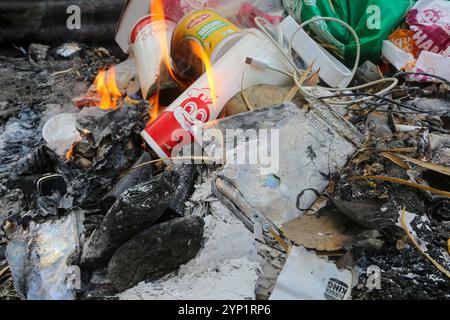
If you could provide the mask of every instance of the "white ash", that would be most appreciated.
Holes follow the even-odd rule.
[[[191,204],[192,203],[198,203],[204,201],[208,201],[213,197],[212,194],[212,183],[215,176],[214,175],[203,178],[202,177],[202,182],[198,184],[195,185],[195,190],[192,195],[190,199]]]
[[[211,203],[212,215],[205,216],[205,244],[196,257],[181,267],[177,273],[173,273],[159,280],[147,283],[143,282],[117,296],[122,300],[134,299],[228,299],[255,299],[255,293],[260,265],[256,262],[257,256],[253,234],[219,202],[215,201]]]
[[[208,201],[215,198],[212,195],[212,178],[208,178],[205,174],[203,171],[198,179],[199,181],[194,187],[195,189],[189,200],[185,204],[185,215],[189,215],[192,214],[200,216],[205,216],[208,211]]]
[[[245,258],[234,260],[226,260],[219,264],[211,266],[207,269],[200,273],[196,272],[166,277],[158,281],[147,283],[141,282],[136,286],[118,295],[121,300],[170,300],[174,299],[185,300],[201,300],[206,299],[211,300],[250,299],[254,299],[255,295],[254,291],[257,278],[256,270],[257,264],[249,261]]]

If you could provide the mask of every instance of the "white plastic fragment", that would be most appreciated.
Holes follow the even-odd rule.
[[[81,140],[81,137],[79,133],[76,128],[76,122],[77,114],[73,113],[62,113],[54,116],[47,121],[43,127],[42,131],[42,135],[47,144],[48,147],[55,151],[59,155],[63,156],[73,143]]]
[[[413,131],[423,128],[419,126],[403,125],[399,124],[395,124],[395,131],[398,132],[406,132]]]
[[[428,73],[442,77],[450,80],[450,57],[448,57],[431,52],[427,51],[422,51],[417,61],[415,68],[417,72],[423,72]]]
[[[50,220],[43,223],[31,222],[27,229],[18,228],[9,240],[6,253],[16,291],[28,300],[75,300],[75,291],[81,282],[79,267],[70,265],[70,259],[79,248],[81,217],[81,212],[74,212],[58,220]]]
[[[314,192],[305,192],[297,202],[298,195],[305,189],[315,189],[320,193],[324,191],[330,182],[326,174],[338,171],[345,165],[349,157],[356,149],[353,143],[358,144],[361,140],[361,135],[330,110],[330,106],[314,103],[314,110],[305,112],[291,102],[257,110],[191,128],[197,142],[201,144],[206,155],[218,163],[224,163],[223,169],[219,173],[227,178],[242,194],[248,203],[279,227],[284,223],[304,213],[302,209],[309,208],[318,197]]]
[[[322,258],[300,246],[293,248],[283,269],[277,280],[274,290],[269,300],[347,300],[351,299],[352,274],[349,270],[338,270],[335,264]]]
[[[390,41],[384,40],[382,48],[382,56],[388,60],[398,71],[403,68],[407,65],[414,62],[415,60],[413,55],[402,50]]]
[[[306,33],[302,30],[300,30],[295,37],[292,46],[295,51],[308,66],[314,63],[313,70],[316,71],[320,69],[319,74],[320,78],[328,84],[333,87],[343,88],[347,86],[352,79],[351,78],[352,72],[337,59],[325,50]],[[292,16],[287,16],[280,24],[280,28],[287,40],[289,41],[297,30],[299,26]]]

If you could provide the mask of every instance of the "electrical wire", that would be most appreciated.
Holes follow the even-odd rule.
[[[300,92],[306,96],[318,97],[312,94],[307,87],[300,83],[300,79],[305,71],[298,68],[292,56],[292,48],[295,37],[299,31],[304,29],[304,27],[311,23],[319,21],[334,21],[341,24],[350,31],[356,42],[356,53],[355,62],[348,83],[353,79],[357,71],[360,60],[361,47],[359,37],[351,26],[339,19],[331,17],[316,17],[306,21],[299,25],[299,26],[292,36],[289,42],[289,50],[286,52],[280,43],[274,39],[268,30],[265,25],[272,25],[267,20],[261,17],[255,17],[255,24],[280,52],[287,67],[291,70],[292,74],[289,75],[294,81],[299,88]],[[358,86],[341,88],[333,88],[318,86],[315,87],[334,92],[352,91],[367,88],[380,83],[392,82],[389,86],[378,92],[379,95],[390,92],[398,83],[398,79],[394,78],[384,78]],[[346,105],[364,102],[374,99],[369,96],[355,101],[336,101],[328,100],[323,102],[335,105]],[[288,73],[271,66],[267,66],[265,68],[288,75]]]
[[[378,94],[364,93],[343,93],[341,94],[321,97],[317,97],[318,100],[337,98],[344,96],[352,97],[353,96],[368,96],[394,104],[402,108],[404,108],[410,110],[415,111],[421,114],[442,115],[444,115],[448,113],[446,112],[440,113],[436,112],[432,112],[424,110],[421,110],[394,100],[387,97],[382,96]],[[352,100],[351,104],[355,103]]]
[[[292,35],[289,42],[289,51],[287,52],[292,52],[293,48],[293,44],[294,40],[298,33],[304,29],[308,25],[315,22],[320,21],[333,21],[337,22],[349,30],[355,40],[356,46],[356,52],[355,63],[352,69],[351,74],[347,83],[344,87],[346,87],[354,77],[357,71],[359,65],[361,52],[361,48],[360,41],[358,36],[352,27],[343,21],[339,19],[332,17],[315,17],[300,24],[296,31]],[[343,90],[341,89],[336,89],[336,91]],[[329,90],[333,88],[331,88],[325,88]],[[347,90],[351,90],[349,87]]]

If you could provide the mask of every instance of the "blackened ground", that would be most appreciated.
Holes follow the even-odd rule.
[[[18,189],[12,191],[7,189],[5,185],[10,172],[20,159],[24,158],[36,147],[42,143],[41,131],[44,120],[43,115],[50,116],[52,108],[62,108],[66,105],[72,105],[71,99],[86,92],[100,68],[117,63],[117,59],[107,54],[106,50],[82,46],[82,50],[72,58],[62,59],[55,54],[56,47],[50,49],[46,60],[35,62],[19,48],[3,48],[0,53],[0,194],[0,226],[8,216],[20,214],[22,208],[19,204],[23,193]],[[18,297],[13,288],[9,271],[0,276],[0,299],[14,299]],[[5,242],[5,235],[0,229],[0,253],[4,252]],[[5,254],[0,254],[0,275],[6,266]]]
[[[54,103],[62,104],[71,102],[71,99],[85,92],[91,83],[98,70],[103,66],[113,64],[116,62],[115,58],[108,56],[103,56],[104,51],[86,47],[72,58],[68,59],[61,58],[54,54],[56,47],[49,50],[49,55],[46,60],[35,62],[20,50],[11,47],[0,52],[0,86],[2,89],[0,92],[0,111],[11,109],[21,104],[25,104],[32,107]],[[62,71],[66,71],[61,74],[54,74]],[[24,50],[29,49],[25,46]]]
[[[352,293],[353,299],[413,299],[417,300],[442,299],[450,299],[450,279],[442,273],[413,246],[409,242],[402,250],[396,247],[395,243],[385,245],[380,252],[366,252],[353,250],[352,253],[356,263],[361,267],[363,272],[372,264],[381,268],[381,289],[371,291],[361,286]],[[448,255],[445,255],[446,242],[450,234],[450,221],[438,221],[432,215],[424,212],[416,217],[412,224],[418,238],[422,240],[428,250],[427,253],[445,267],[449,269]],[[360,284],[364,283],[367,277],[363,276],[360,279]]]
[[[447,252],[447,241],[450,236],[450,220],[447,215],[446,204],[447,200],[430,201],[429,195],[415,189],[389,183],[364,181],[347,182],[343,178],[338,184],[335,196],[347,201],[367,199],[378,200],[382,206],[382,215],[386,220],[386,228],[382,232],[385,245],[379,250],[367,249],[354,247],[351,252],[354,261],[360,270],[360,275],[358,285],[352,292],[352,299],[381,299],[385,300],[412,299],[433,299],[450,299],[450,279],[441,272],[414,247],[412,243],[408,242],[403,246],[398,246],[397,240],[405,241],[404,234],[397,224],[399,220],[401,210],[405,208],[408,212],[414,213],[416,217],[411,224],[417,239],[420,239],[427,249],[427,253],[448,270],[450,270],[450,257]],[[404,172],[399,171],[396,166],[379,156],[375,156],[358,167],[363,168],[365,164],[372,165],[377,162],[383,166],[382,174],[406,178]],[[366,285],[367,281],[367,268],[374,265],[381,269],[381,289],[370,290]],[[360,175],[362,170],[353,168],[348,174],[349,176]]]

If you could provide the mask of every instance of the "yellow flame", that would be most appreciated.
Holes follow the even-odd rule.
[[[164,32],[157,32],[156,35],[160,44],[161,53],[162,61],[169,73],[172,79],[176,79],[173,71],[170,57],[169,46],[168,44],[171,39],[167,39],[167,24],[163,23],[161,27]],[[152,0],[150,6],[150,10],[151,14],[155,16],[155,19],[162,19],[162,21],[165,21],[164,5],[162,0]]]
[[[155,95],[154,95],[150,98],[149,103],[151,107],[150,112],[150,118],[148,124],[148,125],[155,121],[159,114],[159,90],[158,90]]]
[[[214,75],[213,68],[210,59],[201,45],[195,41],[191,41],[192,51],[193,53],[203,61],[205,69],[205,72],[208,80],[209,86],[211,93],[211,97],[213,104],[214,109],[217,106],[216,101],[216,91]]]
[[[122,94],[117,86],[116,81],[116,71],[115,67],[113,67],[107,71],[105,70],[100,70],[94,82],[97,91],[100,97],[100,100],[98,105],[101,109],[105,110],[112,109],[116,109],[118,100],[122,97]]]
[[[168,25],[165,18],[164,4],[162,0],[152,0],[150,6],[150,12],[154,17],[155,21],[163,21],[161,28],[161,32],[156,32],[156,36],[159,44],[160,44],[160,50],[162,63],[160,67],[160,73],[164,70],[164,66],[167,71],[172,79],[178,82],[177,78],[174,73],[172,66],[170,53],[169,46],[169,42],[172,40],[167,38],[168,28],[167,30]],[[161,82],[161,78],[158,78],[156,85],[156,93],[149,99],[149,103],[151,107],[150,112],[150,117],[148,125],[155,121],[159,114],[160,105],[159,104]]]
[[[66,154],[66,160],[68,161],[72,159],[74,155],[74,150],[75,144],[73,144]]]

